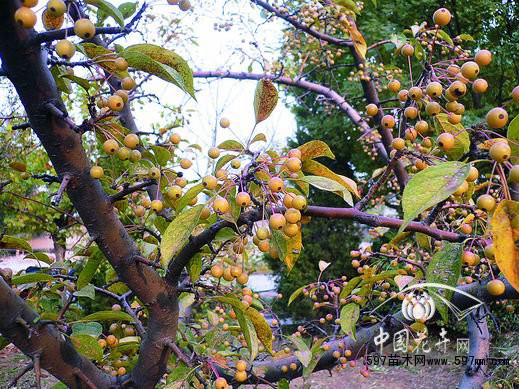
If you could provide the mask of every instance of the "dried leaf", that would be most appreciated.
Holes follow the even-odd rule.
[[[494,245],[496,262],[500,270],[515,289],[519,292],[519,249],[517,246],[519,239],[519,201],[503,200],[499,204],[494,213],[490,222]]]
[[[254,106],[256,121],[257,124],[267,119],[276,107],[278,100],[278,94],[277,90],[272,81],[267,79],[263,79],[258,82],[255,93],[254,100]]]

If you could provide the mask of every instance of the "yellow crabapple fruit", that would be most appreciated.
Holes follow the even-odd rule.
[[[475,55],[474,59],[476,63],[480,66],[487,66],[491,63],[492,59],[492,53],[485,49],[483,49],[478,51]]]
[[[218,148],[214,147],[213,147],[208,150],[208,155],[211,159],[215,159],[219,157],[220,156],[220,152]]]
[[[223,117],[221,118],[219,123],[222,128],[228,128],[230,125],[230,120],[227,118]]]
[[[58,17],[63,16],[67,9],[65,2],[61,0],[50,0],[47,4],[47,11],[50,15],[54,17]]]
[[[219,197],[214,200],[213,205],[214,210],[219,213],[226,213],[229,209],[229,205],[228,201],[224,198],[223,197]]]
[[[155,212],[159,212],[162,211],[163,207],[163,204],[161,200],[156,199],[151,202],[151,209],[155,211]]]
[[[491,147],[489,153],[491,158],[495,161],[501,163],[509,159],[512,153],[511,148],[508,144],[509,143],[501,142],[495,142]]]
[[[269,219],[269,223],[270,227],[274,230],[281,230],[284,226],[286,224],[286,220],[284,216],[281,214],[272,214]]]
[[[74,55],[76,50],[74,44],[69,41],[65,39],[61,40],[59,40],[56,44],[55,51],[56,49],[56,54],[61,58],[68,60],[70,60]]]
[[[170,137],[169,139],[171,143],[176,145],[180,143],[181,142],[181,138],[180,134],[176,133],[173,133]]]
[[[192,161],[186,158],[184,158],[180,160],[180,167],[183,169],[189,169],[192,165]]]
[[[140,142],[139,137],[135,134],[129,134],[127,135],[126,135],[123,141],[124,145],[127,147],[131,149],[135,149],[138,146]]]
[[[121,112],[124,107],[124,102],[122,98],[120,96],[116,95],[113,95],[108,98],[108,107],[113,111],[119,112],[120,110]]]
[[[239,192],[236,196],[236,203],[242,207],[246,207],[250,205],[251,203],[251,199],[250,195],[246,192]]]
[[[494,296],[499,296],[505,293],[506,287],[502,280],[497,279],[493,279],[495,280],[490,281],[486,286],[488,293]]]
[[[168,198],[172,200],[179,199],[182,195],[182,189],[181,187],[177,185],[173,185],[167,190],[166,194]]]
[[[368,104],[366,107],[366,111],[367,115],[371,116],[375,116],[377,115],[379,110],[377,106],[378,105],[372,104]]]
[[[79,37],[83,39],[89,39],[93,37],[95,35],[96,31],[95,25],[88,19],[86,18],[82,18],[75,21],[74,26],[74,33]]]
[[[217,178],[211,175],[206,175],[202,180],[202,185],[206,188],[210,190],[214,190],[217,186]]]
[[[104,175],[104,169],[100,166],[92,166],[90,170],[90,176],[95,179],[99,179],[103,177]]]
[[[454,147],[455,143],[455,139],[453,135],[445,132],[439,135],[437,141],[438,145],[445,151],[451,150]]]
[[[447,25],[450,21],[452,17],[450,11],[445,8],[441,8],[437,10],[436,10],[433,15],[433,20],[435,24],[439,26],[443,26]]]
[[[274,192],[281,192],[284,188],[284,184],[282,179],[278,177],[273,177],[268,181],[268,185],[271,191]]]
[[[498,129],[504,127],[508,122],[508,114],[504,109],[499,107],[495,107],[488,112],[486,116],[486,121],[488,126],[493,129]]]

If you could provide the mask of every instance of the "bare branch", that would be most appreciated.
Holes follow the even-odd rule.
[[[298,21],[296,17],[292,16],[286,15],[276,8],[265,1],[261,0],[249,0],[254,4],[255,4],[272,13],[276,16],[286,21],[291,24],[298,29],[320,40],[321,41],[343,47],[349,47],[353,46],[352,40],[339,38],[318,31],[310,27],[307,27]]]
[[[64,39],[71,36],[75,36],[74,27],[70,27],[64,29],[51,31],[47,31],[39,33],[30,40],[29,44],[36,45],[47,42],[51,42],[57,40]],[[114,34],[127,33],[131,31],[125,28],[115,27],[97,27],[95,35],[110,34]]]
[[[115,202],[120,200],[124,198],[126,196],[132,193],[139,191],[148,187],[152,185],[156,185],[157,184],[156,180],[148,180],[131,186],[125,185],[123,185],[123,189],[120,191],[110,196],[110,198],[111,202]]]

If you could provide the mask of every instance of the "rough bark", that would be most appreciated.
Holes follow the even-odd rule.
[[[32,358],[39,354],[40,366],[72,388],[79,388],[88,387],[77,373],[81,371],[86,375],[92,384],[99,388],[106,388],[110,386],[110,376],[98,369],[91,361],[84,357],[75,350],[69,339],[59,332],[54,325],[43,325],[38,323],[38,315],[27,305],[23,299],[16,295],[6,282],[0,276],[0,333],[7,339],[18,347],[23,353]]]
[[[467,316],[467,322],[469,341],[469,351],[468,356],[469,358],[467,366],[458,386],[458,389],[472,389],[481,388],[483,384],[487,381],[487,365],[478,363],[478,361],[486,360],[489,356],[490,350],[490,342],[491,338],[488,327],[486,315],[481,317],[477,312]]]
[[[0,8],[0,55],[4,71],[14,86],[25,108],[32,127],[48,154],[59,177],[68,174],[71,178],[67,188],[67,193],[88,231],[120,277],[148,308],[149,312],[148,334],[142,343],[140,357],[131,377],[134,385],[140,388],[152,388],[166,370],[166,362],[170,352],[168,347],[164,346],[164,341],[175,340],[176,335],[178,312],[176,287],[167,284],[153,269],[134,260],[140,253],[113,210],[111,202],[98,181],[91,178],[89,173],[90,163],[82,147],[80,135],[73,131],[64,119],[52,115],[46,107],[50,102],[67,116],[66,110],[47,65],[47,53],[41,46],[29,44],[35,35],[34,30],[25,30],[15,24],[13,15],[19,4],[15,0],[10,0]]]

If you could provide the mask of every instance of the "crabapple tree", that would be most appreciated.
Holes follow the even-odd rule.
[[[470,124],[465,121],[467,100],[492,88],[483,76],[494,55],[488,49],[471,47],[469,34],[451,36],[447,29],[453,15],[443,7],[393,40],[367,43],[355,20],[362,17],[363,3],[341,0],[271,2],[249,0],[269,20],[278,19],[286,24],[281,58],[258,72],[224,69],[194,70],[180,55],[158,44],[127,42],[126,36],[145,27],[140,22],[151,11],[148,2],[124,3],[118,7],[105,0],[23,0],[6,0],[0,9],[0,74],[15,92],[5,98],[12,111],[2,116],[0,152],[1,248],[19,250],[40,265],[15,273],[6,267],[0,272],[1,345],[12,343],[33,360],[13,381],[13,385],[27,371],[34,368],[37,387],[41,387],[41,368],[72,388],[155,387],[176,382],[191,387],[225,388],[250,383],[287,388],[290,380],[324,369],[353,367],[368,378],[367,354],[374,351],[373,337],[382,329],[392,334],[406,327],[416,337],[413,347],[420,347],[430,322],[449,320],[449,305],[463,311],[473,306],[470,295],[488,304],[499,299],[512,313],[519,289],[519,192],[519,118],[513,116],[519,101],[519,87],[509,91],[510,98]],[[256,80],[257,86],[251,101],[253,125],[245,143],[231,138],[207,150],[190,142],[182,125],[182,109],[155,128],[140,128],[130,107],[138,102],[150,76],[175,85],[180,93],[195,99],[194,78]],[[356,275],[329,279],[326,271],[332,259],[314,258],[320,277],[308,285],[295,285],[288,304],[309,299],[317,316],[289,334],[276,314],[275,305],[246,285],[263,254],[277,260],[290,273],[304,248],[304,227],[317,218],[351,220],[370,232],[365,244],[349,253]],[[353,122],[366,155],[380,164],[368,181],[335,173],[322,162],[335,157],[333,147],[315,139],[291,149],[271,149],[260,127],[277,106],[280,86],[314,94],[327,112],[335,110]],[[424,308],[404,288],[425,282],[447,285],[442,294],[431,294],[438,316],[400,314],[400,307]],[[469,315],[470,354],[477,357],[489,354],[487,318],[480,310]],[[357,82],[363,98],[350,101],[330,71],[339,66],[352,68],[351,81]],[[54,255],[39,252],[20,236],[48,232],[54,240]],[[475,387],[488,379],[484,367],[469,364],[459,387]],[[311,189],[337,194],[344,206],[332,207],[308,201]],[[190,0],[167,0],[176,13],[190,11]],[[208,172],[196,172],[193,157],[210,160]],[[388,63],[378,62],[376,48],[391,46]],[[322,82],[309,81],[304,68],[323,73]],[[232,128],[233,118],[220,117],[221,128]],[[376,309],[383,303],[390,309],[384,317]]]

